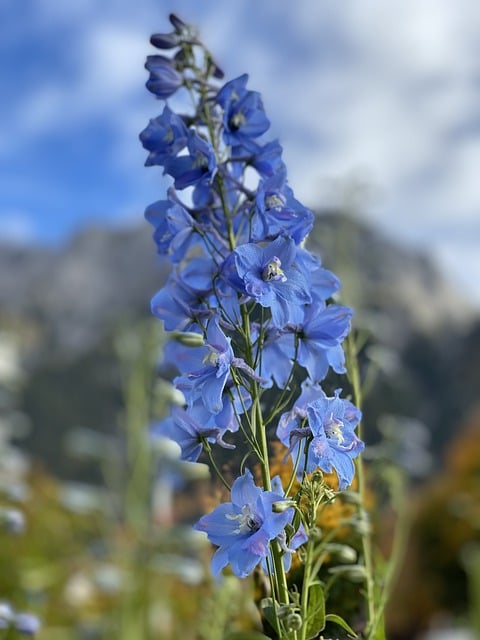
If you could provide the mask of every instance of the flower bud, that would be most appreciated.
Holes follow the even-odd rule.
[[[180,42],[177,34],[173,33],[167,34],[153,34],[150,39],[150,43],[155,47],[159,49],[170,49],[179,46]]]
[[[303,622],[301,615],[297,613],[290,613],[286,618],[284,623],[287,630],[292,631],[296,631],[301,629]]]
[[[371,527],[369,521],[364,517],[362,518],[354,518],[347,522],[358,534],[362,535],[366,535],[371,531]]]
[[[192,347],[197,347],[204,346],[205,342],[203,337],[201,334],[192,332],[173,332],[170,337],[175,340],[181,344],[185,346]]]
[[[358,492],[350,490],[346,490],[341,493],[341,498],[344,503],[357,505],[361,504],[362,499],[360,494]]]
[[[162,436],[158,436],[152,440],[153,449],[156,455],[163,460],[173,460],[171,461],[179,460],[181,455],[181,449],[179,444],[169,438]]]
[[[224,75],[224,71],[215,63],[213,63],[214,65],[214,69],[212,73],[213,76],[218,79],[223,79],[225,74]]]
[[[208,480],[210,477],[210,469],[208,465],[203,463],[185,461],[181,461],[179,468],[182,472],[183,477],[187,480]]]
[[[179,32],[181,31],[188,26],[186,24],[183,20],[181,20],[176,14],[172,13],[169,16],[169,20],[172,25],[178,33]]]
[[[296,502],[292,500],[282,500],[276,502],[272,504],[272,511],[275,513],[282,513],[291,508],[296,506]]]
[[[319,541],[323,538],[323,533],[320,527],[314,526],[309,530],[308,535],[309,539],[313,541]]]
[[[165,99],[171,96],[183,84],[183,77],[174,67],[171,60],[165,56],[157,55],[149,55],[147,59],[145,66],[150,73],[150,76],[146,84],[147,89],[160,98]]]
[[[336,560],[349,564],[355,563],[357,559],[357,553],[355,549],[347,545],[335,543],[330,543],[325,546],[325,551],[334,556]]]
[[[334,574],[332,575],[342,576],[348,580],[355,583],[364,582],[367,575],[365,567],[362,565],[354,564],[349,565],[344,565],[333,567],[328,569],[329,573]]]

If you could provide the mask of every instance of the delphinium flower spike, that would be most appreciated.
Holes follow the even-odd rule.
[[[146,166],[159,166],[172,182],[164,198],[148,206],[145,215],[153,227],[157,252],[171,260],[172,270],[165,285],[152,298],[152,311],[176,337],[166,346],[164,358],[179,371],[173,383],[184,394],[184,407],[172,409],[172,415],[155,426],[152,434],[177,440],[185,460],[196,461],[206,449],[215,472],[222,474],[215,462],[216,449],[247,446],[249,467],[232,468],[238,476],[231,487],[231,499],[200,519],[195,528],[205,532],[217,549],[211,564],[215,576],[228,565],[238,577],[245,577],[260,565],[270,578],[273,602],[289,609],[296,631],[275,613],[274,622],[278,637],[305,638],[307,625],[298,612],[307,610],[289,590],[285,575],[293,553],[310,539],[302,521],[300,501],[292,494],[293,476],[285,493],[277,478],[270,477],[269,441],[276,439],[294,460],[294,471],[300,480],[317,469],[337,472],[340,490],[350,486],[355,472],[353,461],[365,446],[354,432],[362,413],[338,391],[330,398],[321,387],[331,368],[337,374],[346,373],[342,343],[349,332],[352,310],[331,300],[341,286],[337,277],[322,266],[320,259],[305,248],[305,241],[314,223],[314,214],[294,197],[278,140],[264,139],[270,127],[260,93],[249,89],[247,73],[220,85],[223,73],[191,27],[172,14],[173,32],[152,35],[151,44],[163,53],[147,57],[147,89],[163,102],[161,111],[139,135],[147,154]],[[193,108],[184,113],[187,96]],[[309,583],[304,591],[308,600]]]

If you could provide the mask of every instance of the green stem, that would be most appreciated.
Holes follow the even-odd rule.
[[[411,524],[411,517],[406,499],[406,494],[404,484],[401,478],[399,477],[395,487],[396,491],[395,502],[397,506],[397,516],[392,547],[384,577],[384,585],[379,598],[377,607],[369,629],[368,640],[375,640],[377,632],[385,612],[386,607],[401,566],[401,562],[404,557],[407,548],[408,540]],[[378,638],[384,638],[383,630],[379,630],[381,634]]]
[[[376,607],[375,588],[371,533],[369,526],[362,528],[361,538],[362,542],[362,550],[366,573],[366,601],[367,609],[366,634],[368,638],[371,625],[376,616]],[[350,333],[346,341],[347,354],[349,373],[353,391],[355,405],[361,410],[363,400],[362,395],[358,362],[358,354],[353,333]],[[356,459],[356,464],[358,483],[358,492],[360,496],[360,504],[359,508],[361,517],[363,518],[366,501],[366,482],[364,465],[362,455]],[[360,439],[362,439],[362,424],[359,423],[357,431]]]
[[[251,420],[252,428],[259,451],[259,458],[264,491],[272,491],[270,472],[266,430],[260,403],[260,390],[257,382],[252,382],[252,393],[253,405],[251,409]],[[273,561],[274,581],[276,588],[276,594],[279,604],[289,604],[290,600],[288,587],[285,570],[282,557],[283,553],[277,540],[272,540],[270,546]],[[247,362],[251,367],[253,363],[253,356],[250,336],[251,338],[250,318],[245,306],[242,306],[242,311],[243,329],[245,333],[246,341],[246,350]],[[297,640],[297,631],[288,632],[285,637],[293,640]]]
[[[307,554],[304,566],[304,571],[302,584],[301,607],[301,612],[303,623],[301,630],[300,640],[306,640],[308,611],[308,597],[309,593],[312,564],[312,554],[314,543],[314,541],[310,540],[307,544]]]
[[[231,487],[225,479],[214,459],[210,444],[206,439],[203,439],[203,443],[205,451],[208,455],[210,462],[218,478],[222,483],[227,490],[230,491]]]

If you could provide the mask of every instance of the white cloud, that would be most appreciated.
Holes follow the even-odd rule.
[[[28,213],[11,211],[0,212],[0,238],[2,242],[10,243],[20,245],[30,244],[36,239],[36,230],[33,223],[32,218]]]
[[[135,8],[126,0],[107,0],[100,5],[93,0],[76,0],[60,4],[55,0],[42,0],[42,11],[37,14],[38,28],[53,34],[55,29],[76,28],[74,45],[64,50],[77,64],[75,72],[59,83],[46,73],[44,85],[36,88],[17,110],[19,116],[5,132],[2,149],[28,147],[36,137],[56,131],[77,132],[94,118],[110,127],[115,137],[110,149],[113,166],[128,176],[138,166],[140,172],[144,156],[135,136],[160,109],[144,89],[143,62],[150,49],[147,40],[151,31],[169,30],[166,14],[170,9],[198,25],[201,35],[229,76],[249,72],[251,88],[261,90],[273,130],[284,146],[291,185],[299,198],[310,204],[336,204],[344,195],[350,177],[371,184],[375,198],[364,206],[381,226],[410,242],[422,243],[431,238],[440,257],[452,267],[461,261],[461,242],[446,250],[449,236],[440,236],[452,221],[466,228],[479,213],[478,162],[480,151],[480,118],[477,111],[480,98],[480,44],[477,31],[480,8],[476,0],[391,0],[385,4],[374,0],[306,0],[295,4],[285,0],[246,0],[236,3],[220,3],[216,0],[163,0],[160,11],[153,0]]]

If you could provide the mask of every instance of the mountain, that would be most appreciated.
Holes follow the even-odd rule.
[[[332,270],[339,276],[342,283],[341,297],[355,310],[359,322],[368,324],[382,342],[398,348],[407,341],[413,331],[436,332],[443,330],[460,330],[469,326],[478,313],[464,296],[448,281],[442,276],[431,258],[423,253],[394,242],[368,224],[336,212],[318,213],[315,226],[309,237],[310,248],[322,256],[324,266]]]
[[[72,428],[80,427],[118,435],[118,422],[122,409],[122,380],[118,357],[118,334],[128,328],[135,335],[138,326],[150,320],[149,300],[165,280],[169,265],[156,254],[150,226],[145,223],[121,229],[91,227],[74,236],[66,246],[56,249],[0,246],[0,329],[17,339],[25,373],[17,408],[29,417],[33,428],[24,443],[33,454],[61,475],[70,475],[79,471],[65,455],[64,442]],[[366,394],[365,413],[369,418],[367,426],[372,441],[378,436],[378,425],[385,415],[393,414],[425,423],[435,453],[440,453],[476,398],[475,387],[462,373],[466,356],[480,355],[476,312],[440,274],[428,257],[394,243],[366,224],[335,212],[320,212],[309,240],[310,249],[321,255],[324,266],[339,274],[343,285],[340,301],[355,308],[355,323],[367,336],[362,355],[363,373],[375,366],[374,393]],[[471,366],[471,379],[476,377],[476,368]]]
[[[149,226],[145,224],[137,227],[118,229],[91,227],[74,236],[68,244],[56,250],[37,247],[0,246],[0,313],[5,317],[20,319],[36,329],[35,352],[41,359],[47,353],[62,356],[80,355],[97,346],[115,324],[121,321],[127,322],[149,314],[149,300],[166,278],[167,264],[156,255]]]
[[[120,229],[90,227],[75,235],[68,244],[56,250],[38,247],[19,247],[0,244],[0,319],[7,317],[26,322],[35,328],[37,351],[66,355],[81,354],[98,344],[115,323],[149,315],[149,300],[162,285],[169,267],[167,263],[156,255],[149,224]],[[379,327],[383,339],[396,345],[417,328],[429,330],[448,325],[460,326],[471,321],[474,313],[467,300],[462,298],[441,276],[427,256],[393,243],[365,224],[334,212],[319,213],[309,240],[309,249],[321,255],[324,265],[339,275],[343,284],[342,297],[364,318],[380,317]]]

